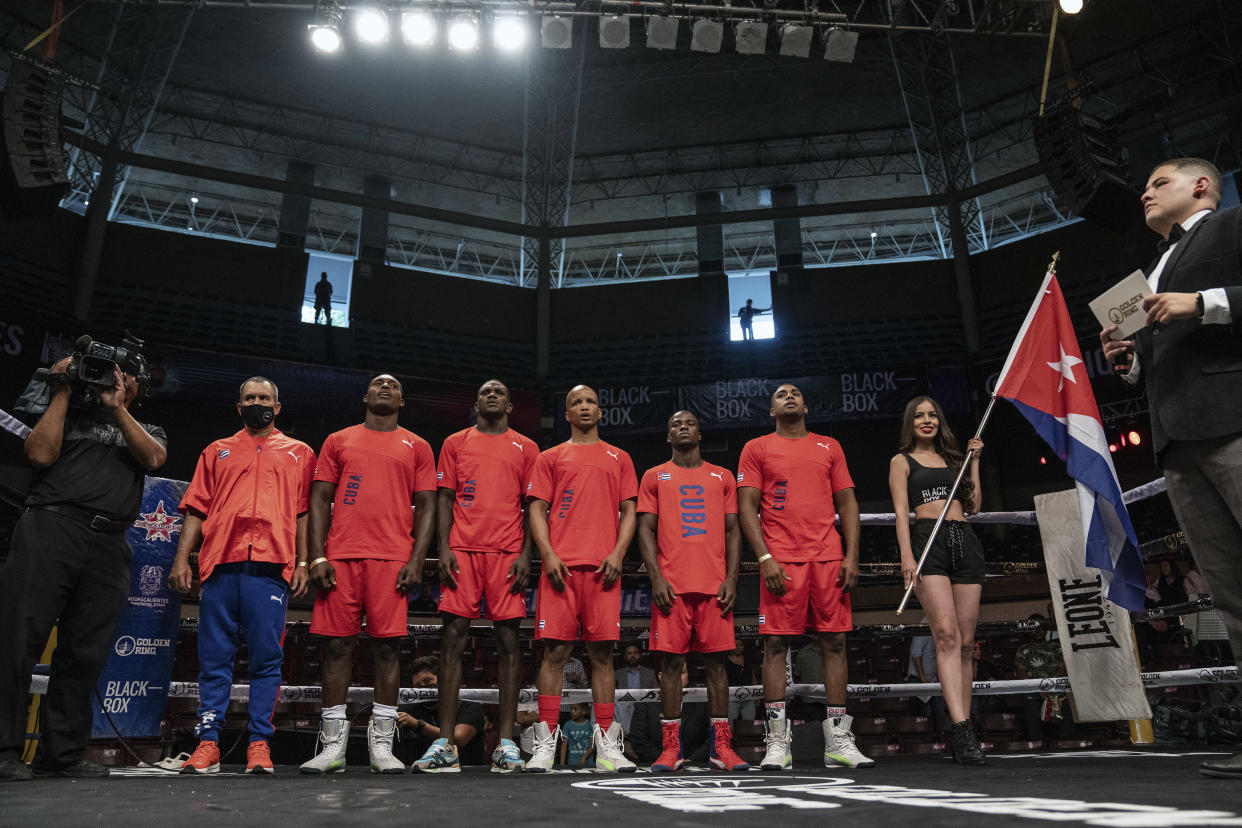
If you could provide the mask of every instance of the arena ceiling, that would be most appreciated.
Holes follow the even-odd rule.
[[[948,258],[1063,225],[1075,214],[1041,174],[1033,136],[1053,17],[1053,0],[766,0],[708,5],[564,3],[439,2],[441,12],[560,14],[573,25],[574,47],[503,55],[485,44],[477,53],[407,49],[399,41],[367,49],[346,34],[342,52],[327,56],[312,49],[307,34],[315,6],[293,0],[120,3],[102,0],[69,5],[56,58],[69,74],[99,83],[99,89],[67,87],[65,121],[88,139],[71,141],[75,187],[65,206],[82,211],[93,189],[101,144],[127,153],[110,207],[112,219],[274,244],[285,192],[312,194],[307,248],[356,256],[363,205],[389,210],[386,256],[393,264],[534,285],[532,248],[521,227],[548,226],[555,237],[553,286],[697,273],[696,192],[720,191],[729,272],[776,267],[772,217],[771,187],[796,187],[803,260],[809,266],[916,258]],[[1075,86],[1084,110],[1116,124],[1137,179],[1154,160],[1174,154],[1201,154],[1237,168],[1242,88],[1235,56],[1242,33],[1242,13],[1236,0],[1189,0],[1172,7],[1162,0],[1090,0],[1081,15],[1057,17],[1059,48],[1052,50],[1049,100],[1057,104]],[[50,24],[51,1],[0,0],[0,29],[6,49],[19,50]],[[600,9],[631,11],[629,48],[600,48]],[[726,34],[719,54],[690,51],[690,26],[695,19],[720,19]],[[733,29],[739,19],[770,22],[765,54],[738,54]],[[813,23],[810,57],[780,56],[780,23]],[[645,19],[658,13],[680,19],[680,37],[673,49],[648,48]],[[860,35],[852,63],[824,60],[824,40],[831,25]],[[315,165],[310,190],[285,183],[290,161]],[[952,190],[966,229],[955,246],[944,199]]]

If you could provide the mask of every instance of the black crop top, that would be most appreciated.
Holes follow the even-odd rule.
[[[957,474],[957,468],[950,467],[940,468],[923,466],[908,453],[902,452],[902,456],[907,460],[909,471],[907,486],[908,504],[912,510],[918,506],[945,500]],[[965,503],[965,493],[960,485],[955,498]]]

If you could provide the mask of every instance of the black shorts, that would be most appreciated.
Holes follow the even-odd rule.
[[[984,556],[981,544],[969,524],[964,521],[944,520],[940,528],[921,571],[921,575],[939,575],[948,577],[953,584],[983,584],[985,580]],[[936,521],[931,518],[920,518],[915,521],[911,537],[912,550],[916,558],[920,555]]]

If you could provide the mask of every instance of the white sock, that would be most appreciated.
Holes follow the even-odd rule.
[[[323,720],[344,720],[346,717],[346,704],[334,705],[336,706],[322,707],[321,716]]]
[[[774,720],[783,722],[786,717],[786,701],[764,701],[765,715],[770,722]]]
[[[397,717],[396,705],[386,705],[378,703],[374,703],[372,707],[372,718],[377,719],[391,719],[395,720]]]

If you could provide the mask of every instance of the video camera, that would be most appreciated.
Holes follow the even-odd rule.
[[[75,349],[65,373],[69,384],[88,393],[106,391],[114,386],[116,368],[135,377],[139,381],[140,393],[149,385],[150,377],[145,358],[140,353],[144,343],[127,331],[121,346],[114,346],[95,341],[88,335],[80,336],[75,344]]]
[[[42,414],[47,408],[54,388],[67,385],[71,388],[70,408],[78,411],[99,405],[99,395],[114,386],[116,368],[135,377],[139,385],[138,398],[144,397],[149,390],[150,374],[147,362],[140,352],[144,343],[127,331],[120,347],[95,341],[88,335],[80,336],[75,343],[75,350],[64,373],[53,373],[45,368],[39,368],[14,408],[21,413]]]

